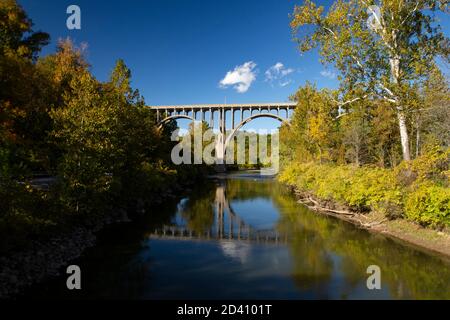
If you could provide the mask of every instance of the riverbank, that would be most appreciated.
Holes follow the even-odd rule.
[[[35,240],[30,241],[26,249],[7,256],[0,257],[0,299],[10,299],[22,293],[26,288],[39,283],[50,277],[55,277],[59,275],[64,271],[63,268],[68,266],[70,262],[78,258],[89,248],[96,244],[96,234],[106,226],[117,223],[125,223],[131,221],[124,210],[118,210],[89,225],[84,225],[74,226],[71,230],[49,239]]]
[[[365,212],[359,212],[351,211],[350,208],[340,205],[335,202],[327,200],[327,201],[322,200],[310,193],[306,193],[291,186],[291,190],[296,196],[299,203],[307,207],[317,213],[334,217],[348,222],[368,231],[385,235],[400,241],[405,245],[411,245],[417,249],[428,252],[436,253],[446,260],[450,261],[450,232],[447,230],[437,230],[423,227],[416,223],[400,218],[392,220],[387,219],[385,215],[375,211]]]
[[[313,161],[307,162],[293,162],[285,166],[278,178],[283,183],[295,189],[300,202],[314,210],[323,212],[354,223],[363,228],[383,233],[416,245],[450,257],[450,149],[435,148],[411,161],[405,161],[392,168],[385,168],[371,165],[361,166],[328,162],[322,163]]]
[[[96,245],[97,241],[97,234],[106,227],[113,224],[121,224],[131,222],[134,217],[150,214],[152,209],[148,206],[144,206],[144,200],[137,200],[137,211],[129,214],[123,209],[111,209],[110,213],[99,218],[83,224],[74,225],[66,231],[60,233],[56,236],[50,238],[31,240],[26,248],[5,256],[0,256],[0,299],[13,299],[21,294],[28,288],[44,281],[49,278],[56,277],[62,274],[67,266],[73,261],[81,257],[86,250]],[[188,192],[192,184],[184,183],[186,184],[173,186],[172,189],[151,200],[153,207],[160,205],[165,201],[171,200],[177,197],[176,194]]]

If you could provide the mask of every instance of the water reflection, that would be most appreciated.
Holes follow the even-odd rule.
[[[253,226],[247,223],[240,215],[236,214],[227,197],[227,188],[233,184],[221,179],[216,185],[214,189],[196,193],[194,196],[182,200],[179,205],[177,214],[172,223],[156,229],[150,236],[154,238],[162,238],[191,240],[196,239],[213,239],[220,240],[225,239],[241,241],[255,241],[258,243],[268,243],[272,242],[276,244],[281,242],[287,243],[286,233],[283,237],[275,228],[261,229]]]
[[[280,251],[287,250],[288,255],[283,257],[284,275],[289,277],[297,289],[297,293],[302,297],[327,298],[392,298],[399,299],[412,298],[417,299],[450,298],[450,272],[449,263],[439,258],[404,245],[379,235],[375,235],[333,218],[321,216],[299,205],[284,187],[271,180],[242,176],[216,182],[215,190],[210,190],[181,202],[177,215],[170,225],[166,225],[151,234],[151,238],[195,240],[219,240],[219,244],[224,256],[248,265],[251,259],[258,260],[257,254],[261,254],[261,248],[255,254],[255,245],[281,245]],[[373,291],[366,289],[367,267],[373,264],[380,266],[382,273],[382,291]],[[267,262],[272,269],[275,263],[280,263],[280,259]]]
[[[165,204],[160,208],[154,208],[149,215],[134,223],[113,227],[103,232],[98,245],[87,252],[83,259],[75,262],[83,269],[83,291],[67,292],[64,277],[37,289],[31,296],[38,297],[160,299],[375,299],[383,298],[402,299],[450,299],[450,263],[440,258],[398,243],[381,235],[375,235],[333,218],[319,215],[298,204],[288,191],[274,180],[265,179],[249,174],[218,180],[198,187],[189,197]],[[366,286],[368,265],[379,265],[382,273],[382,290],[368,290]]]

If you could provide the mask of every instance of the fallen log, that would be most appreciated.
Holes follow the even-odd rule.
[[[316,207],[323,211],[332,212],[332,213],[341,214],[345,215],[354,216],[355,214],[349,211],[343,210],[336,210],[328,208],[321,206],[319,202],[315,200],[310,197],[308,197],[308,200],[313,203],[314,203]]]
[[[376,226],[383,224],[387,219],[383,219],[380,221],[375,221],[367,223],[362,221],[364,220],[368,221],[366,216],[358,213],[352,212],[345,210],[337,210],[328,208],[323,206],[316,200],[309,196],[302,195],[304,196],[296,201],[312,210],[322,212],[327,215],[333,216],[352,221],[358,224],[363,228],[370,229]]]

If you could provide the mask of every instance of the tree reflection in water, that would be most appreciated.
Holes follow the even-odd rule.
[[[433,298],[450,298],[450,271],[449,264],[439,258],[403,245],[381,235],[374,235],[335,218],[319,215],[298,204],[295,199],[286,188],[270,179],[237,178],[218,182],[215,190],[206,189],[202,194],[197,194],[183,204],[180,215],[187,221],[187,227],[199,233],[212,229],[217,219],[217,190],[225,185],[225,205],[232,207],[235,201],[253,201],[257,199],[270,199],[280,214],[278,220],[274,222],[273,229],[281,238],[289,239],[287,243],[292,261],[292,269],[291,276],[297,287],[324,293],[319,295],[325,297],[330,279],[338,273],[342,278],[339,291],[341,298],[345,298],[367,279],[366,269],[370,265],[379,265],[382,271],[382,282],[394,298],[428,299]],[[245,221],[245,217],[233,210],[235,214]],[[232,252],[230,245],[226,252]],[[259,210],[256,205],[254,210]]]
[[[450,263],[440,258],[398,243],[381,235],[374,235],[340,220],[315,213],[298,203],[288,190],[272,179],[263,179],[253,175],[214,180],[193,190],[190,197],[166,203],[159,208],[150,208],[152,214],[148,214],[135,223],[117,226],[103,232],[102,241],[90,251],[80,263],[85,270],[85,287],[80,293],[67,292],[65,284],[66,278],[62,277],[46,290],[57,298],[68,297],[78,294],[84,297],[204,299],[256,299],[343,298],[450,299]],[[369,291],[366,286],[367,275],[366,270],[369,265],[378,265],[381,269],[382,292]],[[35,296],[40,297],[43,290],[36,290]]]

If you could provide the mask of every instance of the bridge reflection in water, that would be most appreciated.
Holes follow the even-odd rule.
[[[288,241],[287,233],[282,234],[278,231],[274,229],[257,229],[248,224],[234,211],[229,202],[226,195],[226,186],[222,182],[216,189],[214,204],[215,208],[215,225],[200,232],[183,225],[165,225],[150,234],[149,238],[168,239],[191,240],[227,240],[253,242],[264,244],[286,244]]]
[[[83,290],[69,292],[66,288],[67,278],[63,275],[53,284],[46,284],[28,296],[33,299],[42,299],[42,292],[55,299],[91,298],[96,299],[192,299],[309,299],[450,299],[450,264],[439,257],[388,239],[382,235],[369,233],[345,222],[315,213],[297,203],[296,198],[287,193],[285,188],[271,179],[259,178],[251,173],[239,173],[239,175],[226,175],[226,180],[216,183],[211,180],[198,185],[188,198],[167,203],[156,212],[128,225],[119,225],[106,229],[101,241],[79,261],[88,272]],[[378,265],[382,271],[382,290],[367,290],[368,265]]]

